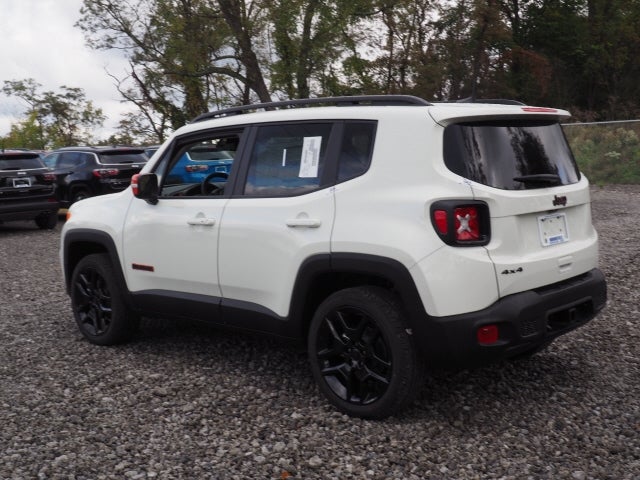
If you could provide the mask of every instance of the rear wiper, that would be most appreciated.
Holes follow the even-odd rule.
[[[515,177],[512,179],[515,181],[525,183],[543,183],[555,185],[561,185],[561,178],[556,174],[533,174],[531,175],[527,175]]]

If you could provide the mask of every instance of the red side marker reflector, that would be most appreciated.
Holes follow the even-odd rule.
[[[489,345],[493,344],[497,342],[499,338],[499,331],[497,325],[493,324],[494,325],[486,325],[479,328],[477,332],[477,339],[479,344],[484,345]]]
[[[150,265],[146,265],[134,263],[132,265],[132,269],[137,270],[152,272],[154,272],[154,267]]]
[[[433,212],[436,227],[440,234],[445,235],[448,233],[447,212],[444,210],[437,210]]]

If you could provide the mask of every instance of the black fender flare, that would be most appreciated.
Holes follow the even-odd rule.
[[[349,253],[333,253],[317,255],[306,259],[300,267],[293,289],[289,313],[289,317],[300,329],[298,334],[302,337],[311,313],[306,309],[307,299],[318,281],[323,275],[327,275],[331,278],[342,274],[363,276],[377,279],[386,284],[399,296],[405,310],[409,328],[413,328],[424,323],[428,316],[414,281],[408,269],[400,262],[391,258],[367,254]]]
[[[70,293],[71,283],[71,278],[74,269],[80,259],[87,255],[95,253],[106,253],[110,258],[119,282],[122,287],[122,291],[129,306],[133,308],[130,292],[129,292],[114,239],[107,233],[101,230],[80,228],[72,230],[65,233],[62,245],[62,267],[64,271],[65,287],[68,294]]]

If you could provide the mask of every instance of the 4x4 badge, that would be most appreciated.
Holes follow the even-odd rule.
[[[555,195],[553,201],[553,205],[556,206],[566,206],[567,202],[567,197],[565,196],[559,196]]]
[[[507,269],[502,271],[501,274],[503,275],[507,275],[512,274],[524,272],[522,267],[520,267],[516,269]]]

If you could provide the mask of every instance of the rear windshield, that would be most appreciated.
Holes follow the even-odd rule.
[[[133,150],[129,151],[99,152],[100,162],[106,164],[118,164],[145,163],[148,159],[143,150]]]
[[[37,155],[29,154],[23,155],[14,155],[8,156],[0,155],[0,170],[11,170],[32,169],[45,168],[41,160]]]
[[[519,190],[571,184],[579,181],[580,175],[571,151],[560,125],[556,122],[511,121],[462,123],[446,126],[444,134],[444,158],[446,166],[453,172],[475,182],[497,188],[508,190]]]

